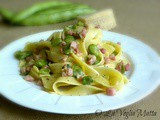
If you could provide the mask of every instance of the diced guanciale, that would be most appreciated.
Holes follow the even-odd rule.
[[[32,76],[28,75],[24,77],[25,80],[31,82],[35,81],[34,80],[34,78]]]
[[[70,47],[74,49],[74,50],[78,48],[78,46],[77,42],[73,41],[72,41],[70,45]]]
[[[62,77],[73,76],[73,70],[70,66],[69,64],[65,64],[62,69]]]
[[[119,45],[121,45],[121,43],[119,42],[116,43]]]
[[[104,64],[109,64],[110,63],[110,59],[108,57],[104,57]]]
[[[114,96],[116,93],[116,89],[114,88],[107,88],[106,90],[106,94],[110,96]]]
[[[116,60],[116,58],[114,54],[112,54],[108,57],[112,60]]]
[[[106,49],[102,48],[100,50],[102,54],[105,54],[106,53]]]
[[[129,63],[125,65],[124,66],[124,62],[122,61],[119,63],[118,63],[115,69],[119,71],[123,74],[125,71],[129,71],[130,67],[130,64]]]
[[[86,36],[87,30],[85,27],[82,31],[82,33],[80,35],[81,38],[84,38]]]
[[[125,71],[129,71],[130,69],[130,64],[126,64],[125,67]]]

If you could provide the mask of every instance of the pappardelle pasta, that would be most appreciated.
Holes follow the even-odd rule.
[[[59,31],[55,32],[46,40],[41,40],[38,42],[28,43],[23,50],[15,52],[15,57],[19,60],[20,74],[23,75],[25,80],[30,81],[34,81],[38,84],[42,86],[46,91],[56,93],[60,95],[71,95],[75,96],[86,95],[101,93],[105,93],[108,95],[112,96],[116,94],[116,92],[123,88],[124,85],[130,81],[127,78],[124,74],[127,71],[129,71],[130,67],[129,61],[124,57],[120,43],[116,43],[109,41],[101,42],[102,36],[102,30],[98,27],[94,27],[85,25],[84,23],[79,21],[77,24],[65,27],[63,31]]]

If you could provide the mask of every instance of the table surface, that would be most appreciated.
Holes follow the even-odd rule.
[[[159,53],[160,53],[160,36],[159,32],[160,24],[160,0],[68,0],[68,1],[84,3],[89,5],[99,10],[106,8],[111,8],[114,10],[117,21],[118,26],[111,31],[131,36],[141,40],[145,43],[149,45]],[[137,119],[144,120],[142,119],[149,120],[158,120],[160,117],[160,102],[159,104],[160,96],[160,86],[151,94],[140,101],[124,108],[120,109],[121,113],[116,111],[116,114],[113,114],[115,111],[104,112],[103,114],[81,115],[65,115],[46,113],[25,108],[17,105],[11,102],[0,96],[0,120],[36,120],[48,120],[52,119],[57,120],[61,119],[62,120],[70,119],[71,120],[78,119],[95,120],[99,119],[104,120],[108,119],[121,120],[125,119],[133,120]],[[64,27],[65,25],[72,24],[73,20],[68,22],[58,24],[42,26],[27,27],[19,26],[13,26],[7,25],[1,22],[0,23],[0,48],[2,48],[9,43],[17,39],[27,35],[49,30],[58,29]],[[0,0],[0,7],[4,7],[16,11],[23,9],[34,3],[42,0],[14,0]],[[134,114],[138,109],[144,113],[142,114]],[[156,114],[149,114],[149,112],[153,112]]]

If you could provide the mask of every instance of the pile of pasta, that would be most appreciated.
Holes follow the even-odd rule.
[[[124,57],[120,43],[116,43],[109,41],[102,41],[102,30],[98,27],[89,27],[81,22],[77,22],[79,23],[65,27],[63,31],[59,31],[55,32],[46,40],[42,40],[38,42],[27,43],[24,49],[15,53],[15,57],[20,60],[19,61],[20,72],[24,77],[27,81],[33,81],[43,86],[44,90],[61,95],[74,95],[72,96],[88,95],[100,93],[107,93],[107,95],[115,95],[116,92],[123,88],[124,85],[130,81],[127,78],[124,73],[129,70],[129,61]]]

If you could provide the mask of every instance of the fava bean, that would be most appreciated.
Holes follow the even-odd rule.
[[[82,84],[85,85],[90,85],[93,81],[93,80],[91,76],[86,76],[82,78]]]
[[[47,61],[43,59],[39,59],[41,60],[37,60],[35,64],[37,67],[41,68],[47,65]]]
[[[73,40],[74,42],[75,38],[72,36],[68,35],[67,35],[64,41],[65,41],[68,46]]]
[[[99,55],[99,50],[97,46],[98,45],[92,44],[90,46],[89,44],[88,50],[90,54],[97,56]]]
[[[51,69],[46,68],[42,68],[41,70],[40,68],[40,74],[45,75],[45,74],[49,74],[50,70]]]
[[[18,58],[16,59],[20,60],[24,59],[32,55],[32,52],[28,51],[18,51],[14,54],[15,58]]]

